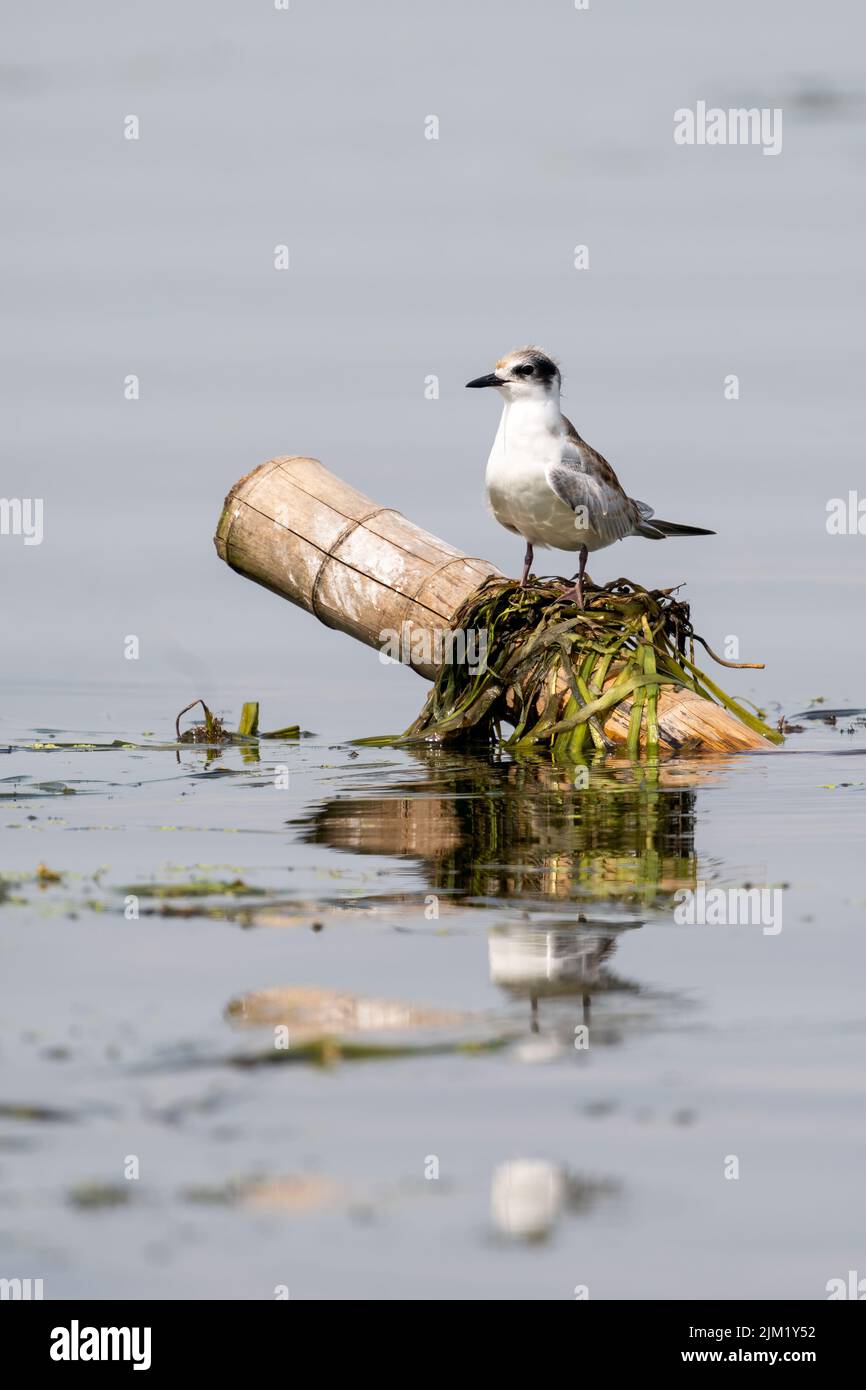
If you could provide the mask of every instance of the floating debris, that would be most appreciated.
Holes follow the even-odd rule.
[[[521,1159],[503,1163],[494,1171],[491,1188],[491,1213],[494,1225],[502,1233],[510,1237],[531,1241],[543,1240],[548,1237],[557,1221],[564,1202],[565,1192],[564,1174],[558,1166],[547,1161]]]
[[[332,1180],[316,1174],[290,1174],[277,1176],[259,1176],[241,1179],[233,1179],[215,1186],[197,1186],[184,1189],[181,1195],[186,1202],[204,1205],[229,1206],[246,1206],[258,1210],[277,1211],[289,1214],[300,1214],[332,1205],[344,1194],[343,1188]]]
[[[36,783],[31,783],[28,776],[18,776],[10,778],[0,779],[1,782],[14,784],[12,790],[0,790],[0,799],[11,800],[30,800],[38,798],[77,795],[75,789],[62,782],[55,781]]]
[[[124,895],[149,898],[172,899],[198,898],[216,896],[260,896],[266,894],[267,890],[249,885],[239,878],[232,881],[195,880],[184,883],[169,883],[131,884],[120,890]]]
[[[184,707],[177,715],[175,723],[178,742],[184,744],[202,744],[221,745],[233,743],[254,743],[260,739],[293,740],[300,738],[300,725],[294,725],[260,733],[258,729],[259,717],[259,702],[247,702],[243,704],[239,726],[237,732],[227,729],[223,721],[209,709],[204,700],[199,698]],[[180,717],[200,704],[204,713],[204,720],[181,733],[180,726]]]
[[[238,728],[238,734],[243,737],[255,738],[258,732],[259,714],[259,702],[246,702],[242,707],[241,715]]]
[[[67,1198],[70,1205],[85,1210],[112,1209],[129,1203],[132,1195],[129,1184],[105,1183],[96,1181],[78,1185],[70,1189]]]
[[[543,1159],[514,1159],[501,1164],[494,1170],[491,1186],[491,1213],[494,1226],[503,1236],[527,1242],[540,1242],[549,1238],[563,1213],[582,1214],[593,1208],[600,1199],[617,1195],[620,1190],[620,1184],[611,1178],[598,1179],[570,1173],[559,1165]]]
[[[177,714],[175,722],[178,743],[196,743],[219,744],[231,742],[233,736],[225,728],[221,719],[213,713],[202,699],[196,699],[186,706]],[[183,715],[200,704],[204,713],[204,720],[181,733],[180,720]]]
[[[784,736],[792,734],[805,732],[805,725],[790,722],[785,715],[780,717],[777,726],[779,732]]]
[[[127,750],[150,750],[163,747],[174,747],[174,745],[163,745],[141,744],[124,740],[116,739],[109,742],[81,741],[36,741],[28,743],[10,745],[16,751],[104,751]]]
[[[782,735],[719,688],[694,662],[695,643],[700,643],[714,660],[725,667],[762,669],[762,663],[731,662],[719,657],[692,628],[689,605],[672,597],[675,590],[648,590],[622,577],[603,588],[589,587],[584,610],[572,600],[562,600],[563,586],[557,581],[535,581],[523,588],[514,581],[491,577],[461,606],[454,618],[455,630],[486,633],[486,660],[475,668],[458,659],[455,649],[442,665],[421,714],[402,737],[392,741],[477,739],[494,742],[501,721],[513,725],[513,733],[501,743],[509,751],[526,753],[545,747],[560,761],[580,761],[585,751],[609,752],[614,746],[603,726],[620,704],[629,712],[627,750],[633,756],[643,747],[649,757],[659,754],[659,696],[662,686],[678,687],[733,713],[748,729],[775,744],[783,741]],[[715,734],[708,726],[694,746],[713,746]],[[680,751],[689,747],[688,736],[675,742]]]
[[[334,1203],[341,1193],[340,1187],[331,1180],[319,1175],[289,1175],[254,1180],[243,1187],[240,1200],[245,1204],[257,1209],[295,1213],[311,1211]]]
[[[501,1021],[495,1030],[484,1017],[325,989],[301,986],[258,990],[229,1001],[225,1015],[232,1024],[245,1028],[270,1028],[275,1037],[267,1052],[245,1053],[232,1059],[239,1065],[302,1060],[326,1063],[343,1059],[399,1057],[438,1051],[475,1051],[504,1046],[513,1034],[504,1032]]]
[[[290,1028],[295,1039],[309,1040],[323,1034],[344,1036],[364,1032],[400,1031],[459,1024],[467,1017],[457,1012],[416,1006],[397,1001],[366,997],[332,990],[301,986],[297,987],[264,989],[244,995],[228,1004],[227,1014],[233,1022],[245,1026],[273,1026],[282,1024]]]
[[[10,1102],[0,1102],[0,1120],[21,1120],[46,1123],[59,1123],[72,1121],[76,1117],[70,1112],[64,1111],[57,1108],[34,1104]]]
[[[866,714],[866,709],[860,708],[810,709],[791,716],[790,718],[824,722],[833,725],[841,718],[863,718]]]

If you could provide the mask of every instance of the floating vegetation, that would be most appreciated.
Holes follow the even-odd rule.
[[[80,741],[36,741],[28,743],[10,745],[14,750],[31,751],[103,751],[149,749],[175,745],[159,745],[143,744],[119,739],[115,739],[109,742]]]
[[[227,729],[223,721],[211,711],[203,699],[196,699],[182,709],[176,717],[175,724],[178,743],[208,744],[215,745],[234,743],[250,743],[262,739],[297,739],[301,736],[299,724],[259,733],[259,702],[247,702],[243,704],[238,730],[234,731]],[[181,733],[180,718],[200,704],[205,718]]]
[[[0,779],[0,782],[13,784],[12,790],[0,790],[0,799],[15,800],[30,800],[39,798],[77,795],[75,789],[60,781],[38,782],[31,782],[27,774],[8,778]]]
[[[244,737],[256,737],[258,733],[259,711],[259,702],[245,702],[242,708],[238,729],[238,734]]]
[[[196,699],[186,706],[177,714],[175,722],[178,743],[197,743],[218,744],[231,742],[232,734],[226,730],[221,719],[213,713],[202,699]],[[204,720],[181,733],[180,722],[182,716],[200,704],[204,714]]]
[[[212,880],[193,880],[188,882],[137,884],[129,885],[121,890],[124,894],[147,898],[174,899],[198,898],[216,896],[256,896],[265,895],[266,890],[246,884],[239,878],[228,882]]]
[[[713,727],[702,740],[677,739],[659,730],[659,695],[666,686],[687,691],[735,715],[751,732],[777,744],[783,736],[717,686],[695,663],[695,644],[699,642],[716,662],[727,667],[761,669],[761,663],[732,662],[719,657],[692,628],[689,605],[675,598],[673,590],[652,590],[621,578],[604,587],[587,587],[585,609],[563,598],[559,581],[536,581],[523,588],[514,581],[491,577],[462,605],[453,619],[456,630],[486,633],[486,660],[473,668],[455,658],[460,646],[454,643],[418,719],[397,742],[419,740],[495,739],[502,721],[514,726],[503,747],[517,753],[550,750],[558,761],[575,762],[592,752],[606,753],[614,746],[603,726],[620,705],[628,716],[626,747],[631,756],[643,748],[650,757],[658,755],[660,743],[680,749],[712,743]]]
[[[89,1182],[80,1184],[69,1190],[68,1203],[82,1210],[98,1210],[111,1209],[128,1204],[131,1200],[130,1184],[122,1185],[115,1183]]]
[[[57,1108],[36,1104],[12,1102],[0,1102],[0,1120],[23,1121],[29,1121],[45,1123],[60,1123],[72,1121],[75,1117],[71,1112],[61,1110]]]
[[[235,923],[243,927],[288,928],[307,927],[315,931],[323,931],[325,924],[324,918],[332,921],[347,918],[383,916],[389,908],[371,903],[357,903],[351,900],[302,900],[268,897],[265,889],[237,887],[237,895],[256,895],[256,902],[226,901],[216,889],[213,894],[218,901],[202,905],[200,898],[206,896],[206,892],[191,894],[169,884],[167,892],[155,894],[160,898],[195,898],[194,902],[161,901],[158,906],[143,907],[140,915],[179,919],[188,918],[202,918]],[[425,905],[422,896],[419,911]],[[152,889],[147,896],[154,896]]]
[[[830,709],[821,708],[804,710],[790,717],[794,719],[799,719],[824,722],[834,726],[839,719],[849,718],[862,723],[866,713],[866,709],[860,708],[840,708]]]
[[[129,751],[138,752],[173,751],[191,745],[222,747],[228,745],[244,745],[254,754],[260,740],[299,740],[302,735],[298,724],[265,731],[259,731],[259,702],[248,702],[243,705],[238,730],[229,729],[223,719],[212,711],[202,699],[196,699],[180,710],[175,720],[176,741],[143,742],[118,738],[105,742],[87,739],[60,739],[53,737],[22,743],[11,743],[1,751],[72,752]],[[35,790],[15,790],[11,793],[0,791],[0,798],[8,798],[39,795],[76,795],[74,789],[59,782],[33,783]],[[181,732],[180,719],[199,704],[202,708],[203,719]],[[29,779],[10,777],[0,781],[14,783]]]

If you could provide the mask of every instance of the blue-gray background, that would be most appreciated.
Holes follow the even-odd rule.
[[[739,680],[743,693],[796,705],[820,692],[851,701],[863,665],[841,626],[858,619],[864,538],[826,535],[826,502],[863,482],[862,232],[866,126],[863,9],[852,0],[824,3],[593,3],[585,13],[559,2],[348,3],[177,3],[68,5],[55,0],[10,12],[0,82],[5,164],[0,256],[4,289],[2,495],[44,498],[44,544],[1,539],[3,665],[37,719],[62,719],[62,690],[81,687],[83,716],[98,720],[154,682],[217,702],[259,696],[308,727],[360,734],[409,721],[423,693],[415,677],[334,636],[218,564],[210,542],[223,495],[238,477],[274,453],[312,453],[365,492],[514,574],[521,549],[486,513],[482,477],[499,403],[462,389],[509,347],[537,341],[563,360],[567,413],[617,468],[626,487],[668,516],[717,528],[718,539],[652,546],[633,540],[595,560],[596,578],[626,573],[648,583],[687,581],[699,627],[717,647],[733,633],[745,659],[765,658],[768,673]],[[684,148],[673,144],[673,110],[696,103],[783,107],[783,151],[774,159],[754,147]],[[797,634],[809,628],[818,670],[805,670]],[[290,246],[291,270],[273,270],[273,247]],[[140,401],[123,400],[126,374],[140,376]],[[575,244],[589,245],[590,270],[573,269]],[[123,638],[140,637],[140,661],[124,660]],[[726,374],[740,376],[740,400],[724,400]],[[122,137],[127,114],[140,118],[138,142]],[[426,375],[440,377],[440,400],[424,399]],[[440,119],[439,141],[424,139],[428,114]]]

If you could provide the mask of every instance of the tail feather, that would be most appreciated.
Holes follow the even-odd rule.
[[[714,531],[702,528],[667,521],[653,517],[652,520],[645,519],[638,528],[638,534],[646,538],[655,539],[661,539],[671,536],[715,535]]]

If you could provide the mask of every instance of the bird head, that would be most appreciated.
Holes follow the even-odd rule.
[[[554,360],[539,347],[527,346],[508,353],[496,363],[494,372],[467,382],[467,388],[495,387],[508,402],[522,399],[543,399],[559,391],[561,384],[560,372]]]

